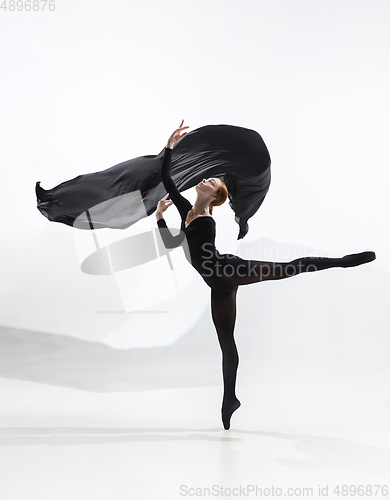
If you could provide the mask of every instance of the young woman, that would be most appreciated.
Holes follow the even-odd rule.
[[[156,213],[157,224],[165,246],[170,249],[179,246],[186,238],[190,254],[190,262],[211,289],[211,311],[222,353],[222,362],[224,390],[221,412],[224,429],[229,429],[231,416],[240,405],[235,393],[236,377],[239,359],[234,337],[234,330],[236,315],[236,294],[239,286],[269,280],[283,279],[305,272],[310,272],[337,267],[353,267],[375,260],[375,253],[371,251],[348,255],[341,258],[313,257],[302,257],[289,262],[269,262],[253,260],[246,260],[231,254],[220,254],[215,246],[216,227],[212,214],[213,207],[224,203],[228,195],[226,185],[218,178],[203,179],[196,187],[197,195],[194,206],[180,194],[170,175],[173,145],[184,137],[188,132],[180,133],[189,127],[183,126],[184,120],[182,120],[180,127],[172,133],[167,143],[161,168],[161,177],[167,193],[158,203]],[[173,237],[167,227],[162,214],[174,202],[182,219],[180,235]],[[171,200],[166,200],[169,194]]]

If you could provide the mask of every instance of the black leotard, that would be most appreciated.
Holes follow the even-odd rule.
[[[341,258],[315,257],[302,257],[289,262],[269,262],[245,260],[231,254],[220,254],[215,246],[216,226],[214,219],[210,216],[201,216],[196,218],[185,229],[185,222],[188,211],[192,208],[190,202],[181,195],[175,185],[170,175],[170,170],[172,150],[167,148],[164,153],[161,171],[163,184],[180,213],[182,221],[180,234],[176,236],[172,235],[166,225],[165,221],[162,217],[157,222],[163,242],[167,248],[175,248],[187,240],[191,263],[211,289],[211,312],[223,355],[222,365],[223,369],[224,393],[221,411],[224,428],[229,430],[231,414],[241,405],[235,394],[236,375],[239,361],[238,353],[234,338],[234,330],[236,315],[236,295],[238,286],[266,280],[284,279],[305,272],[317,271],[334,267],[349,267],[363,264],[375,259],[375,252],[370,252],[348,255]]]
[[[220,254],[215,246],[216,228],[216,224],[213,216],[200,216],[191,221],[186,229],[185,222],[188,212],[192,207],[191,203],[181,195],[172,179],[170,174],[171,170],[172,149],[166,147],[161,168],[161,175],[164,186],[168,193],[170,198],[178,209],[181,217],[181,230],[179,236],[173,236],[167,227],[165,220],[162,218],[157,221],[162,239],[166,248],[174,248],[182,244],[185,239],[187,240],[190,256],[189,261],[202,277],[207,284],[213,289],[228,291],[237,290],[237,285],[229,284],[226,276],[224,276],[224,270],[228,270],[227,266],[234,266],[229,269],[235,269],[238,265],[247,262],[239,257],[231,254]]]
[[[163,218],[157,221],[164,244],[168,248],[174,248],[181,245],[186,238],[190,255],[186,257],[214,292],[231,292],[236,291],[238,286],[266,280],[284,279],[305,272],[317,271],[334,267],[349,267],[358,265],[375,260],[375,252],[365,252],[358,254],[353,254],[339,258],[317,257],[302,257],[289,262],[269,262],[254,260],[245,260],[233,254],[220,254],[215,246],[216,226],[214,219],[210,216],[201,216],[194,219],[185,229],[185,222],[188,211],[192,208],[190,202],[181,195],[175,185],[170,175],[170,170],[172,150],[167,148],[164,153],[161,171],[163,184],[180,213],[182,221],[180,234],[174,237],[168,229]]]

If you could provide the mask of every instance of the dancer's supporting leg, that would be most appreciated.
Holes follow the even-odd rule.
[[[223,424],[225,429],[230,429],[230,419],[233,412],[240,406],[240,402],[237,398],[235,392],[236,376],[239,360],[238,353],[234,338],[234,330],[236,315],[236,299],[237,289],[230,292],[222,292],[211,288],[211,308],[212,318],[217,332],[218,338],[222,352],[222,365],[224,388],[223,402],[221,411]]]
[[[287,262],[272,262],[249,260],[244,260],[240,263],[236,263],[233,274],[230,263],[226,267],[226,273],[222,270],[220,276],[222,281],[227,284],[236,286],[255,283],[261,281],[282,279],[290,277],[306,272],[312,272],[337,267],[352,267],[373,261],[376,257],[374,252],[369,251],[356,254],[347,255],[341,258],[315,257],[303,257]]]

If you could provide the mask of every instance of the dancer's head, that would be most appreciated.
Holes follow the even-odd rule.
[[[226,186],[222,180],[218,178],[212,177],[213,178],[203,179],[196,187],[197,195],[197,199],[202,202],[204,200],[208,201],[208,207],[211,215],[214,206],[218,206],[224,203],[228,196],[228,191]]]

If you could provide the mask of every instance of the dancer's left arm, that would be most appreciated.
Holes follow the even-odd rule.
[[[185,238],[185,233],[182,231],[180,231],[180,234],[174,237],[166,225],[164,218],[162,218],[157,220],[157,224],[159,228],[159,231],[165,247],[169,249],[175,248],[181,245]]]
[[[163,212],[174,202],[171,200],[167,200],[169,193],[167,193],[158,203],[157,207],[156,214],[157,223],[161,237],[166,248],[170,249],[175,248],[181,245],[185,238],[185,234],[182,230],[179,235],[173,236],[166,224],[166,222],[163,217]]]

